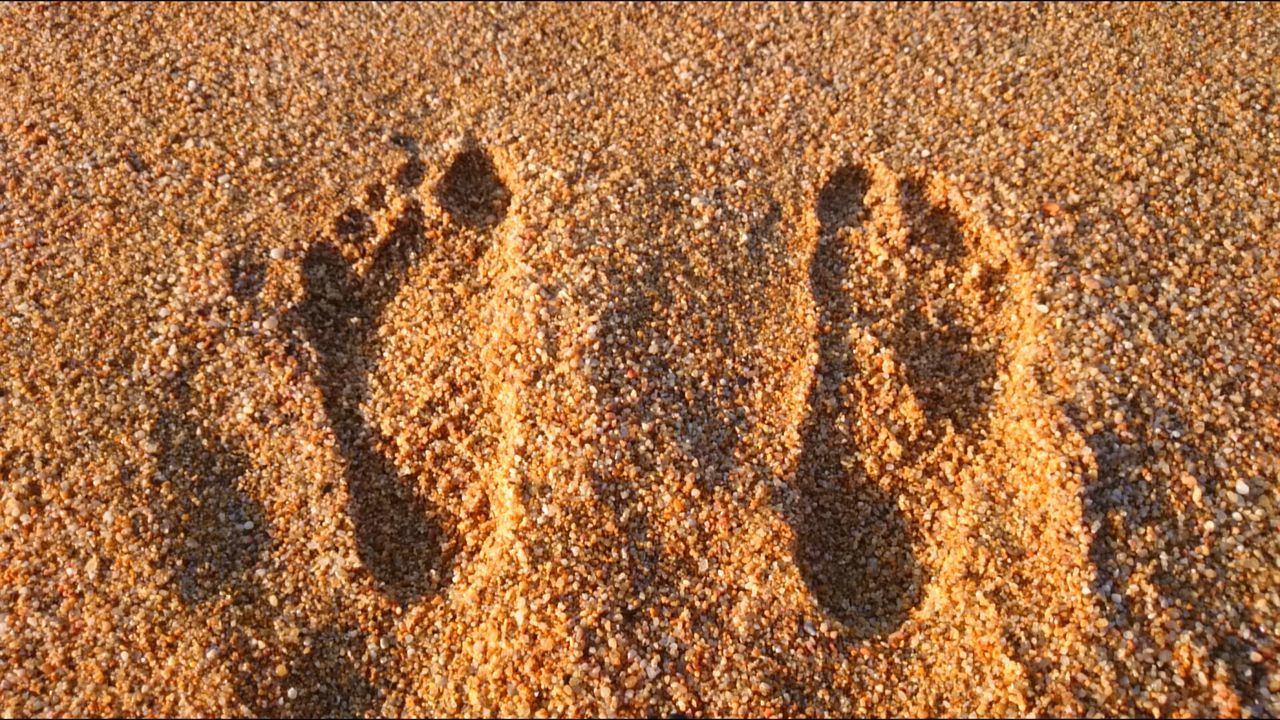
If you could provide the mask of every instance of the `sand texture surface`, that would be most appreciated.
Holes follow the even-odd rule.
[[[13,5],[0,14],[0,715],[835,715],[1280,715],[1280,114],[1280,10],[1275,6],[1039,6]]]

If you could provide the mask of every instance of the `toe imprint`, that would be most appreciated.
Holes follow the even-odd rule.
[[[436,191],[436,199],[454,220],[468,226],[484,229],[493,227],[505,216],[512,195],[499,176],[491,158],[480,149],[472,149],[459,154],[441,180]]]

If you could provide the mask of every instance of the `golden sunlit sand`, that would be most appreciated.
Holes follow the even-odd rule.
[[[0,707],[0,715],[1194,715],[1280,715],[1277,360],[1280,260],[1277,107],[1280,14],[1274,6],[424,5],[21,5],[0,8]]]

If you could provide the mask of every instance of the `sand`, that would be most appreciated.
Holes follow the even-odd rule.
[[[1280,14],[1274,6],[246,6],[22,5],[0,8],[0,598],[0,715],[389,715],[1280,714],[1278,452]]]

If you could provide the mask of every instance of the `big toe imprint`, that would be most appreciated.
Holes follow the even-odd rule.
[[[305,329],[320,359],[318,382],[343,461],[351,514],[360,560],[384,591],[398,602],[409,602],[440,589],[447,580],[445,548],[450,545],[434,507],[399,474],[394,462],[378,448],[379,434],[360,411],[371,400],[370,371],[376,366],[381,347],[377,329],[387,304],[396,297],[418,258],[433,251],[426,246],[421,207],[415,181],[422,178],[422,163],[413,155],[389,184],[407,195],[392,214],[385,236],[380,237],[369,212],[381,209],[382,184],[374,186],[364,207],[347,208],[334,223],[334,234],[341,245],[326,241],[313,245],[303,263],[303,277],[306,295],[301,314]],[[478,150],[465,154],[447,174],[436,195],[450,202],[449,209],[478,225],[487,227],[494,213],[503,213],[508,196],[490,186],[487,158]],[[356,265],[368,268],[361,274]]]
[[[853,261],[852,245],[859,237],[866,213],[864,199],[871,181],[865,169],[850,165],[834,173],[818,195],[816,209],[820,235],[810,265],[810,286],[819,315],[818,361],[808,395],[809,414],[802,427],[802,452],[797,469],[797,487],[801,496],[794,523],[797,564],[812,595],[824,611],[858,635],[866,637],[886,634],[898,628],[919,599],[923,576],[913,550],[910,529],[894,495],[862,470],[853,425],[858,413],[858,365],[852,340],[857,334],[854,302],[845,287],[850,274],[870,271]]]

